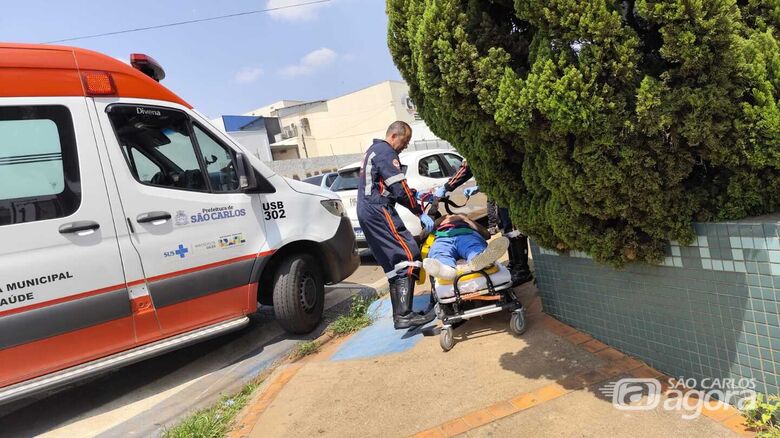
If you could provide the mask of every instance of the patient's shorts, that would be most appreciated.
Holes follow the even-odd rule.
[[[437,237],[429,250],[428,257],[435,259],[444,264],[454,268],[456,267],[456,263],[459,259],[463,259],[468,262],[475,256],[485,250],[487,243],[484,238],[475,231],[471,233],[450,237]]]

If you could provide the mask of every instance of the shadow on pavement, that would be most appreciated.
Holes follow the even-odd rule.
[[[538,298],[538,291],[535,286],[529,283],[519,288],[521,300],[528,310],[528,330],[520,337],[526,345],[520,351],[503,353],[500,359],[501,367],[530,379],[545,379],[552,380],[568,390],[578,390],[592,393],[597,399],[612,404],[612,398],[606,396],[598,389],[607,383],[622,378],[623,374],[612,375],[607,381],[594,384],[587,379],[601,380],[605,374],[599,374],[596,370],[608,365],[607,361],[595,355],[555,334],[543,325],[546,315],[541,312],[541,303]],[[508,317],[493,321],[496,330],[507,331]]]

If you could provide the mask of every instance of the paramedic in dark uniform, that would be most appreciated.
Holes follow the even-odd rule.
[[[376,139],[366,152],[362,163],[358,186],[357,207],[358,219],[371,252],[384,271],[389,281],[394,323],[395,329],[403,329],[428,323],[435,317],[432,312],[422,315],[412,311],[414,284],[419,275],[420,259],[420,251],[416,242],[398,215],[395,206],[398,202],[420,218],[423,228],[430,233],[433,227],[433,220],[423,212],[417,201],[415,192],[408,186],[405,175],[402,171],[398,154],[408,146],[412,132],[411,128],[406,122],[396,121],[388,127],[385,140]]]
[[[527,237],[515,229],[511,221],[508,209],[504,207],[498,207],[498,213],[502,234],[508,238],[510,242],[509,251],[509,268],[511,275],[513,287],[530,281],[533,277],[528,264],[528,241]],[[434,196],[438,197],[442,197],[456,189],[473,177],[473,174],[468,163],[465,159],[456,173],[445,184],[434,191]],[[464,194],[467,198],[478,192],[478,186],[464,189]]]

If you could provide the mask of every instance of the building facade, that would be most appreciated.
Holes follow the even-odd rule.
[[[250,151],[264,161],[273,161],[274,159],[270,145],[275,142],[281,132],[279,120],[273,117],[251,116],[233,116],[227,115],[210,121],[219,129],[227,133]]]
[[[246,113],[247,116],[269,116],[278,118],[282,132],[280,138],[270,145],[272,152],[276,149],[290,150],[294,146],[299,156],[290,158],[308,158],[362,153],[370,146],[374,138],[383,138],[388,125],[394,121],[401,120],[413,126],[415,136],[413,140],[439,141],[440,146],[447,144],[439,140],[417,116],[416,110],[409,97],[407,84],[399,81],[386,81],[332,99],[307,102],[293,101],[281,101]]]
[[[402,81],[385,81],[357,91],[327,100],[305,101],[281,100],[238,116],[223,116],[212,121],[216,126],[229,134],[281,174],[298,179],[336,170],[342,166],[358,160],[375,138],[384,138],[387,127],[394,121],[403,120],[412,126],[413,136],[408,149],[427,149],[452,148],[447,142],[437,137],[419,117],[408,93],[408,86]]]

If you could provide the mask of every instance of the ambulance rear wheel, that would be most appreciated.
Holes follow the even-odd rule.
[[[324,307],[324,283],[323,274],[313,258],[308,255],[302,254],[290,256],[282,262],[276,272],[273,290],[273,305],[275,316],[282,328],[291,333],[301,334],[310,332],[316,328],[321,321]]]

